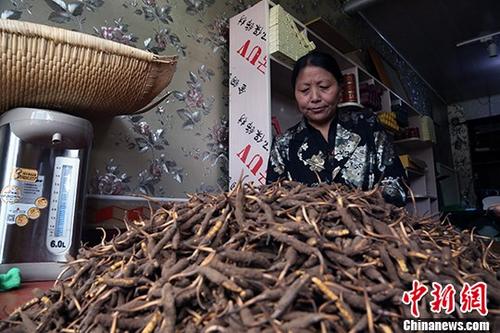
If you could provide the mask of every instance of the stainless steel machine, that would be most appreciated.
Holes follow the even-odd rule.
[[[4,273],[11,267],[20,267],[23,280],[39,280],[54,279],[60,273],[67,254],[75,254],[80,244],[87,170],[93,134],[92,124],[87,120],[59,112],[30,108],[17,108],[0,115],[0,273]]]

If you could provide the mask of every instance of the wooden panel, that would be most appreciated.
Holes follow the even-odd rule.
[[[356,48],[345,38],[339,33],[335,29],[335,28],[325,21],[323,18],[319,17],[305,24],[310,30],[314,32],[322,38],[331,45],[332,45],[336,48],[343,53],[348,53],[356,50]]]

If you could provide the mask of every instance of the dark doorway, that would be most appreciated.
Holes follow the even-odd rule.
[[[500,116],[491,117],[478,119],[467,121],[469,132],[471,155],[471,160],[474,177],[474,186],[477,194],[479,207],[482,206],[481,201],[484,197],[494,195],[500,195]]]

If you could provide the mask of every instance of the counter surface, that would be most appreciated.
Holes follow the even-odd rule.
[[[50,289],[53,285],[55,281],[41,281],[37,282],[23,282],[20,288],[15,289],[3,292],[0,292],[0,319],[6,319],[13,310],[35,297],[34,290],[39,289],[45,291]]]

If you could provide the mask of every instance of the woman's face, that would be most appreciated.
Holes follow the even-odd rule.
[[[330,72],[320,67],[308,65],[299,72],[296,82],[295,89],[295,96],[299,110],[312,125],[324,125],[332,120],[335,114],[336,108],[339,98],[340,88],[336,79]]]

